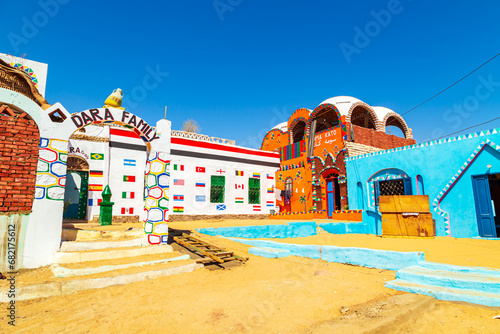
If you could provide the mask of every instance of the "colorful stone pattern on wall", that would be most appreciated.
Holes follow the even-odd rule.
[[[151,151],[146,165],[145,186],[145,219],[144,230],[147,236],[150,244],[154,244],[167,243],[168,235],[168,217],[169,195],[170,165],[169,157],[166,153]]]
[[[0,108],[0,212],[9,212],[30,211],[32,207],[38,155],[39,131],[36,123],[32,120],[28,119],[26,113],[16,114],[8,107],[4,106]]]
[[[40,200],[44,199],[60,201],[64,200],[67,161],[68,141],[54,139],[40,138],[39,154],[36,178],[35,199]]]

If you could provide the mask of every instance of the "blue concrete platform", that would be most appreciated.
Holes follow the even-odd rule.
[[[266,225],[244,226],[209,228],[196,229],[198,232],[209,235],[214,236],[248,238],[292,238],[312,236],[317,234],[316,222],[291,222],[286,224]]]

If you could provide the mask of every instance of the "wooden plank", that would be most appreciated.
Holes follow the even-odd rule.
[[[426,195],[396,195],[392,196],[379,196],[379,209],[381,213],[430,213],[430,208],[429,197]]]
[[[189,248],[190,249],[200,253],[220,263],[224,263],[224,260],[223,260],[216,256],[204,250],[197,248],[197,247],[187,243],[180,238],[176,237],[174,237],[174,240],[182,245],[183,245]]]
[[[382,216],[382,236],[403,236],[426,237],[435,237],[435,224],[430,213],[421,213],[417,215],[407,215],[391,213],[384,213]]]
[[[214,255],[221,257],[219,256],[224,256],[231,255],[232,257],[233,253],[234,252],[219,252],[221,253],[217,253]]]

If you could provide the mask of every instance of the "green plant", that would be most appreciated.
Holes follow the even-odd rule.
[[[306,204],[307,204],[306,200],[306,196],[304,195],[305,196],[300,196],[299,199],[300,203],[303,204],[304,204],[304,211],[306,211]]]

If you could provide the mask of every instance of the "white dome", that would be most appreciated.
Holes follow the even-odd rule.
[[[375,106],[377,107],[372,107],[372,108],[375,112],[379,120],[380,121],[382,122],[387,114],[389,113],[393,113],[397,114],[397,113],[390,109],[385,107]],[[399,113],[398,116],[400,116]]]
[[[328,99],[320,103],[320,105],[325,104],[330,104],[335,105],[341,115],[347,116],[348,112],[353,104],[359,102],[364,102],[356,98],[349,96],[337,96]]]
[[[283,122],[281,123],[280,123],[272,128],[273,129],[278,129],[284,132],[287,132],[288,131],[287,122]]]

